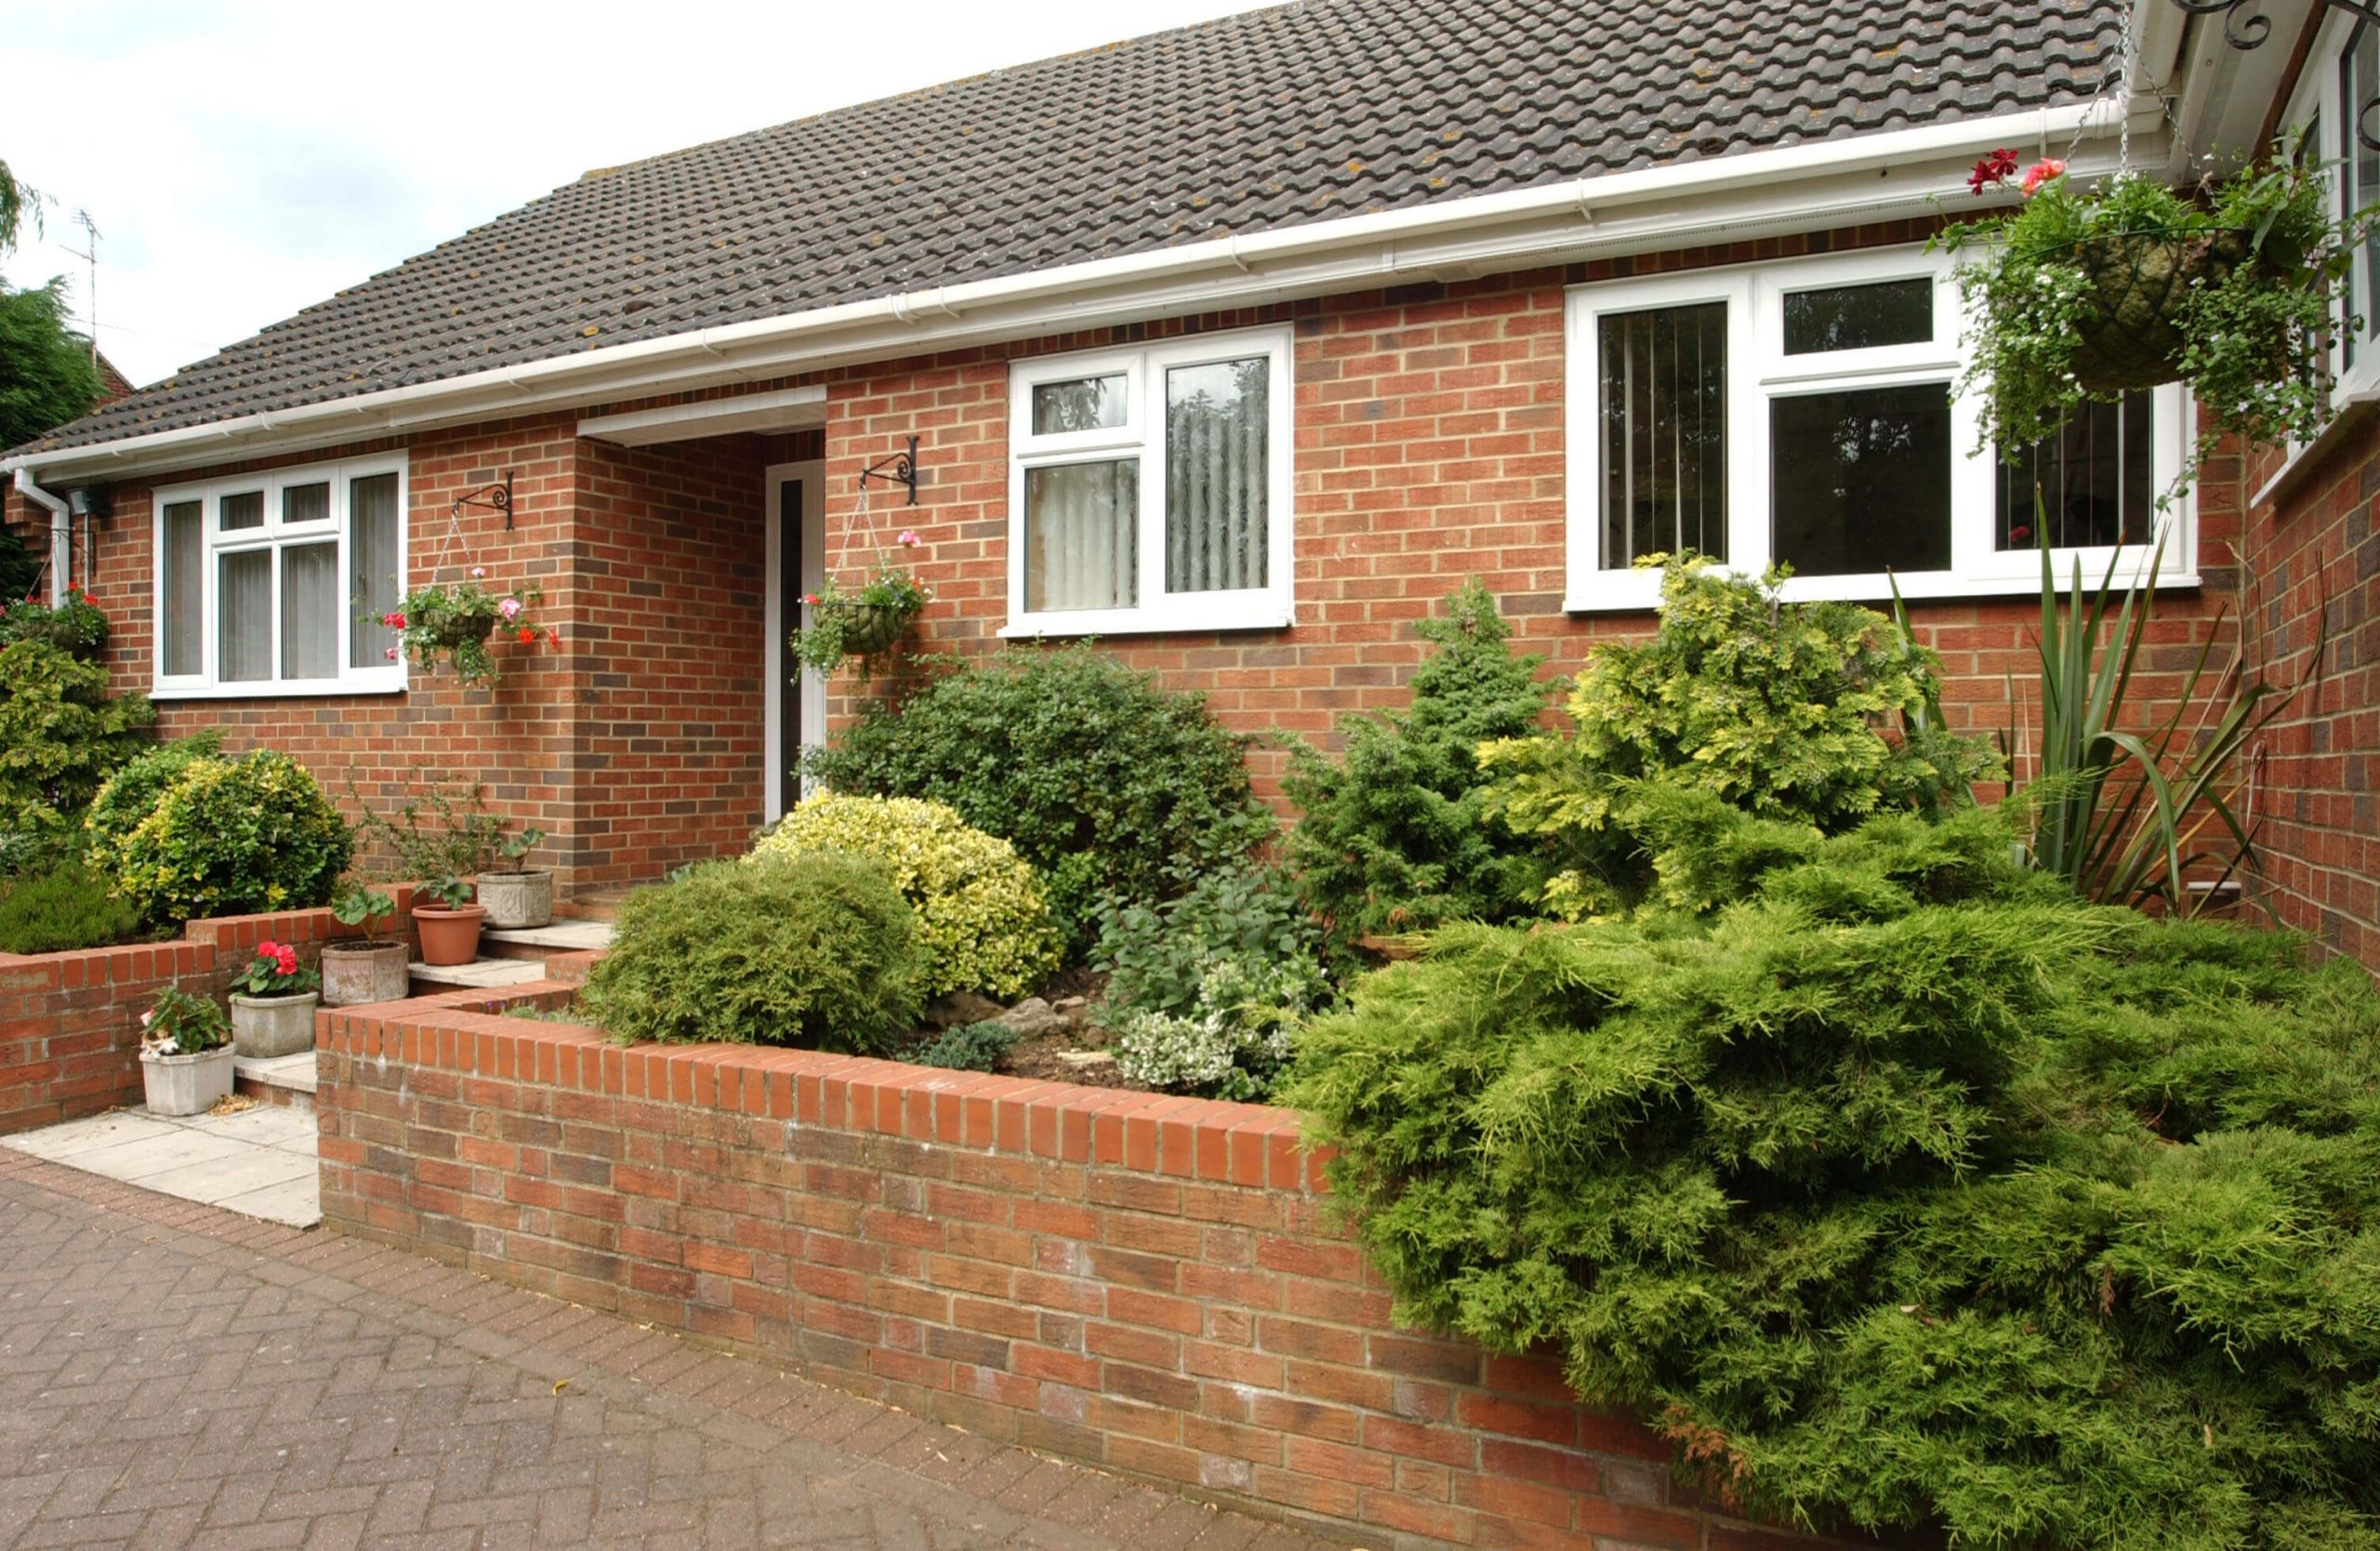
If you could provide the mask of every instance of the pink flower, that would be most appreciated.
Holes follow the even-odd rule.
[[[2015,152],[2004,149],[1996,149],[1977,162],[1967,180],[1972,193],[1980,196],[1990,187],[2003,182],[2016,171],[2017,160]]]
[[[500,616],[508,622],[517,618],[522,609],[519,599],[509,597],[499,602],[498,610]]]
[[[150,1027],[154,1017],[153,1011],[143,1011],[140,1016],[140,1025],[144,1029]]]
[[[2046,183],[2066,174],[2067,165],[2062,159],[2045,158],[2025,171],[2020,187],[2026,197],[2032,197]]]
[[[469,569],[469,576],[475,579],[484,578],[487,574],[486,567],[475,565]]]
[[[385,648],[384,654],[388,660],[394,661],[400,656],[399,649],[394,646]]]
[[[922,542],[914,530],[905,530],[898,537],[896,542],[903,547],[919,547]]]

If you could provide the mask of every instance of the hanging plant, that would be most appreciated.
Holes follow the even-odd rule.
[[[1983,439],[2011,461],[2056,432],[2083,404],[2180,380],[2220,431],[2267,442],[2310,438],[2330,418],[2328,373],[2330,339],[2341,322],[2337,287],[2374,212],[2331,219],[2329,179],[2285,140],[2268,164],[2180,192],[2128,171],[2092,188],[2074,184],[2061,160],[2042,160],[2018,177],[2016,154],[1999,150],[1978,162],[1968,182],[1977,196],[2016,184],[2024,200],[2015,210],[1946,227],[1934,244],[1970,256],[1957,271],[1968,312],[1969,363],[1958,389],[1983,398]]]
[[[497,594],[483,585],[486,567],[472,565],[467,579],[456,583],[435,583],[410,590],[398,608],[381,616],[380,623],[400,631],[402,654],[421,669],[434,672],[443,660],[450,661],[460,682],[467,687],[492,683],[500,676],[488,646],[499,629],[520,644],[560,645],[559,630],[534,623],[534,610],[542,601],[542,590],[534,585]],[[400,646],[390,646],[386,653],[392,661],[400,656]]]
[[[804,595],[803,602],[810,606],[810,624],[794,633],[792,647],[800,662],[824,675],[837,671],[848,657],[858,657],[860,682],[867,680],[877,661],[899,641],[931,599],[931,593],[885,550],[879,550],[874,576],[856,590],[845,590],[829,575],[817,592]],[[921,542],[915,531],[903,531],[894,542],[902,549],[916,549]]]

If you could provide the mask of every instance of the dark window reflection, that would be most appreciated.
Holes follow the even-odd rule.
[[[1855,350],[1928,342],[1934,338],[1934,283],[1922,278],[1786,293],[1784,299],[1784,349],[1789,355]]]
[[[1603,428],[1602,566],[1625,569],[1640,555],[1693,550],[1724,560],[1726,554],[1726,308],[1723,301],[1606,316],[1599,323],[1599,364]]]
[[[2044,540],[2035,530],[2036,492],[2051,548],[2107,546],[2148,541],[2152,506],[2152,420],[2150,394],[2133,391],[2118,404],[2090,404],[2065,422],[2057,435],[2027,451],[2016,465],[1996,461],[1996,542],[2002,550],[2034,549]]]
[[[1947,383],[1776,397],[1771,402],[1773,553],[1803,577],[1947,570],[1950,563],[1950,409]]]

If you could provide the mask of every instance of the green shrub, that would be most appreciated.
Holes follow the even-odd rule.
[[[110,632],[108,616],[78,590],[69,590],[66,602],[55,608],[32,599],[23,599],[0,609],[0,647],[21,641],[33,641],[51,645],[84,662],[97,663],[103,657]]]
[[[143,747],[155,712],[143,696],[109,696],[106,668],[79,660],[56,646],[38,641],[20,641],[0,648],[0,829],[17,832],[66,830],[78,822],[101,783]]]
[[[84,828],[92,865],[106,872],[120,868],[125,842],[154,810],[160,799],[194,762],[221,759],[222,734],[212,729],[148,749],[119,768],[99,789],[85,815]]]
[[[0,952],[31,954],[112,945],[136,940],[141,926],[137,909],[113,894],[109,882],[74,860],[42,873],[19,879],[0,888]]]
[[[1594,647],[1566,702],[1573,736],[1542,735],[1484,745],[1479,759],[1494,778],[1488,804],[1514,831],[1545,837],[1561,864],[1540,894],[1548,908],[1571,920],[1627,907],[1647,882],[1633,813],[1652,789],[1705,791],[1758,816],[1809,823],[1831,833],[1884,812],[1938,813],[1967,801],[1968,785],[1995,768],[1984,746],[1942,733],[1937,715],[1936,657],[1884,615],[1844,602],[1788,603],[1778,598],[1780,572],[1757,584],[1718,572],[1706,558],[1686,555],[1666,565],[1659,634],[1646,643],[1606,643]]]
[[[117,887],[152,925],[167,926],[211,916],[311,908],[326,904],[353,854],[353,835],[306,768],[278,751],[256,750],[235,760],[198,760],[188,765],[119,848]]]
[[[1289,841],[1301,897],[1341,936],[1411,931],[1458,918],[1499,921],[1527,911],[1543,879],[1543,843],[1516,837],[1485,811],[1487,780],[1475,754],[1483,742],[1525,737],[1536,731],[1548,692],[1534,677],[1541,657],[1510,653],[1510,632],[1487,589],[1474,579],[1449,599],[1447,616],[1421,622],[1417,630],[1435,648],[1412,678],[1408,709],[1351,718],[1344,722],[1345,755],[1335,763],[1302,743],[1295,746],[1285,788],[1301,815]]]
[[[995,1020],[985,1020],[947,1029],[935,1038],[905,1053],[903,1059],[918,1066],[990,1073],[1020,1039],[1016,1031]]]
[[[1225,955],[1208,965],[1189,1009],[1182,1014],[1143,1007],[1115,1014],[1117,1067],[1127,1079],[1163,1091],[1242,1101],[1263,1100],[1291,1056],[1293,1030],[1329,996],[1327,984],[1299,962]]]
[[[922,1003],[922,958],[912,912],[880,864],[843,854],[811,853],[699,864],[663,885],[632,892],[620,908],[610,951],[594,966],[578,1003],[616,1039],[788,1045],[859,1054],[877,1054],[911,1027]]]
[[[2380,994],[2354,964],[2305,969],[2295,939],[2094,906],[2012,862],[2005,819],[1972,809],[1939,824],[1895,814],[1837,835],[1737,813],[1705,793],[1673,795],[1660,875],[1735,894],[1727,909],[1527,930],[1464,924],[1440,930],[1424,959],[1365,978],[1348,1012],[1307,1026],[1285,1099],[1311,1111],[1310,1139],[1338,1148],[1329,1177],[1407,1321],[1470,1335],[1499,1353],[1550,1346],[1587,1401],[1637,1407],[1676,1446],[1681,1475],[1749,1513],[1822,1527],[1921,1531],[1960,1544],[2105,1548],[2372,1547],[2380,1471]]]
[[[802,802],[756,846],[756,856],[787,855],[823,851],[843,852],[879,861],[916,912],[926,995],[972,990],[1011,1001],[1031,991],[1059,967],[1061,946],[1038,882],[1010,843],[969,826],[946,804],[915,800],[849,796],[822,791]]]
[[[1197,695],[1163,690],[1155,681],[1079,645],[1060,649],[1014,646],[982,666],[955,665],[898,705],[874,706],[808,762],[810,771],[837,791],[924,799],[948,803],[971,825],[1009,841],[1039,872],[1070,950],[1084,952],[1093,940],[1095,909],[1105,900],[1159,898],[1171,892],[1176,868],[1197,868],[1248,853],[1269,828],[1269,815],[1251,796],[1243,740],[1219,727]]]

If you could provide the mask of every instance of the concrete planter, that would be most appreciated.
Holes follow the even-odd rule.
[[[235,993],[231,996],[231,1014],[236,1054],[252,1058],[269,1058],[293,1054],[314,1048],[314,1015],[321,1000],[315,991],[288,996],[259,998]]]
[[[323,981],[323,1004],[333,1007],[361,1005],[404,1000],[410,993],[408,949],[402,941],[372,945],[350,943],[325,945],[319,966]]]
[[[494,929],[532,929],[549,925],[553,918],[553,875],[549,869],[516,872],[483,872],[477,877],[477,902],[486,910],[485,926]]]
[[[188,1054],[157,1054],[145,1052],[140,1056],[146,1106],[153,1115],[183,1117],[204,1113],[232,1091],[234,1046],[227,1045],[209,1051]]]

